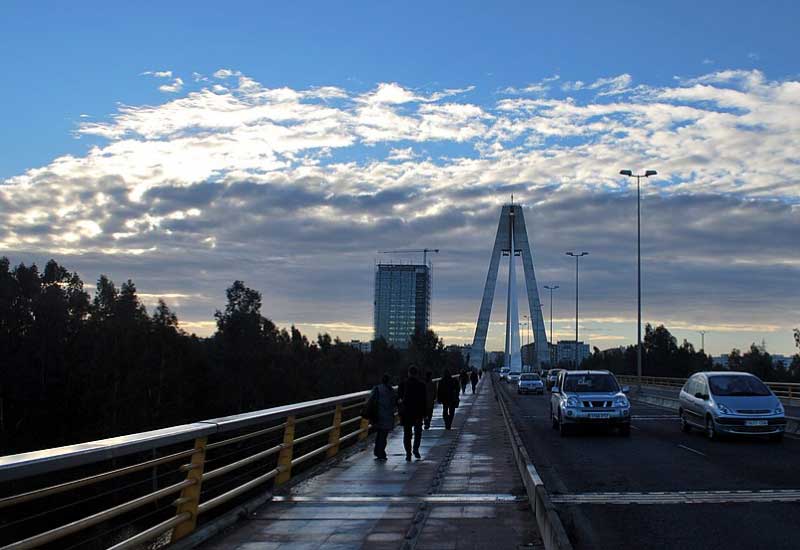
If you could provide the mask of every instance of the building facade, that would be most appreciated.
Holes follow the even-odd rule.
[[[569,341],[558,341],[556,348],[556,363],[559,364],[563,362],[574,363],[575,359],[575,350],[576,342],[573,340]],[[577,342],[578,348],[578,367],[582,361],[588,358],[590,354],[589,345],[580,341]]]
[[[370,353],[371,351],[372,343],[368,341],[368,342],[357,340],[351,340],[349,343],[350,346],[357,349],[363,353]]]
[[[426,265],[398,264],[377,264],[375,278],[374,315],[374,335],[376,339],[382,337],[392,346],[403,349],[408,347],[411,336],[417,331],[427,331],[430,325],[431,279],[430,267]]]

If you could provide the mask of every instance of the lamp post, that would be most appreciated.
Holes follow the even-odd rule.
[[[641,203],[640,196],[640,179],[643,177],[647,178],[658,174],[655,170],[646,170],[644,174],[633,174],[631,170],[621,170],[619,174],[629,177],[635,177],[637,182],[637,307],[638,311],[637,320],[637,375],[639,388],[641,388],[642,380],[642,352],[641,329],[641,234],[640,230],[641,224],[640,207]]]
[[[545,285],[544,288],[550,291],[550,338],[553,339],[553,291],[561,287],[557,285],[551,286]]]
[[[527,315],[522,315],[526,322],[522,324],[525,326],[525,330],[526,350],[527,348],[526,356],[528,359],[528,363],[529,367],[532,364],[530,352],[530,338],[529,329],[531,325],[531,318]]]
[[[705,354],[704,345],[704,336],[706,332],[707,331],[702,330],[701,331],[697,331],[700,333],[701,337],[701,349],[700,351]]]
[[[566,252],[567,255],[575,258],[576,262],[575,296],[575,314],[576,318],[575,325],[575,340],[574,359],[575,369],[578,368],[578,321],[579,317],[578,300],[579,295],[578,290],[578,268],[579,258],[588,255],[589,253],[584,251],[580,253]]]

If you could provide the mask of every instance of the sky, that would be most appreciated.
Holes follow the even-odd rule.
[[[563,254],[569,250],[588,250],[580,268],[580,338],[602,349],[636,341],[636,191],[618,170],[658,170],[642,188],[643,317],[700,346],[701,329],[710,354],[763,342],[772,353],[795,353],[791,329],[800,325],[800,177],[797,173],[800,130],[799,4],[791,2],[533,2],[285,3],[193,1],[120,3],[7,2],[0,13],[0,55],[4,75],[0,95],[0,253],[16,263],[53,259],[79,272],[89,286],[103,272],[119,283],[131,277],[149,307],[161,296],[176,310],[185,330],[205,335],[214,331],[213,311],[224,306],[224,289],[237,278],[264,294],[263,313],[280,325],[362,341],[371,338],[374,265],[378,250],[435,247],[432,327],[450,344],[471,342],[500,208],[512,196],[524,207],[548,328],[550,296],[540,287],[555,284],[553,322],[556,339],[574,338],[574,262]],[[502,349],[505,290],[499,283],[487,348]]]

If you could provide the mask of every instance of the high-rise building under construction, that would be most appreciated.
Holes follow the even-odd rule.
[[[382,337],[390,344],[398,348],[407,348],[411,337],[417,331],[426,331],[430,324],[431,280],[431,265],[380,263],[376,266],[375,279],[374,310],[374,335],[376,339]]]

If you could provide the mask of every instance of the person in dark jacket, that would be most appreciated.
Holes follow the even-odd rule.
[[[469,377],[466,371],[467,370],[462,370],[460,374],[459,379],[461,387],[461,393],[465,395],[467,385],[469,381]]]
[[[471,390],[473,394],[475,393],[477,384],[478,384],[479,379],[477,371],[473,369],[470,374]]]
[[[426,388],[426,410],[424,420],[424,427],[427,431],[430,428],[436,397],[436,385],[433,379],[433,375],[431,371],[427,371],[426,374],[425,384]]]
[[[426,385],[418,378],[419,374],[417,367],[412,365],[408,371],[408,377],[401,385],[399,389],[399,405],[401,420],[404,430],[404,446],[406,453],[406,461],[410,461],[412,452],[412,428],[413,430],[413,453],[417,460],[421,458],[419,451],[422,433],[422,426],[426,411]]]
[[[375,458],[379,460],[387,460],[387,456],[385,451],[389,432],[393,429],[395,422],[395,411],[397,407],[397,396],[390,383],[390,378],[388,374],[384,374],[381,383],[373,388],[369,400],[375,400],[376,404],[374,407],[374,417],[369,418],[376,432],[374,451]]]
[[[453,422],[455,411],[459,404],[459,382],[451,376],[449,370],[445,369],[437,387],[437,399],[442,404],[444,421],[446,430],[450,430]]]

